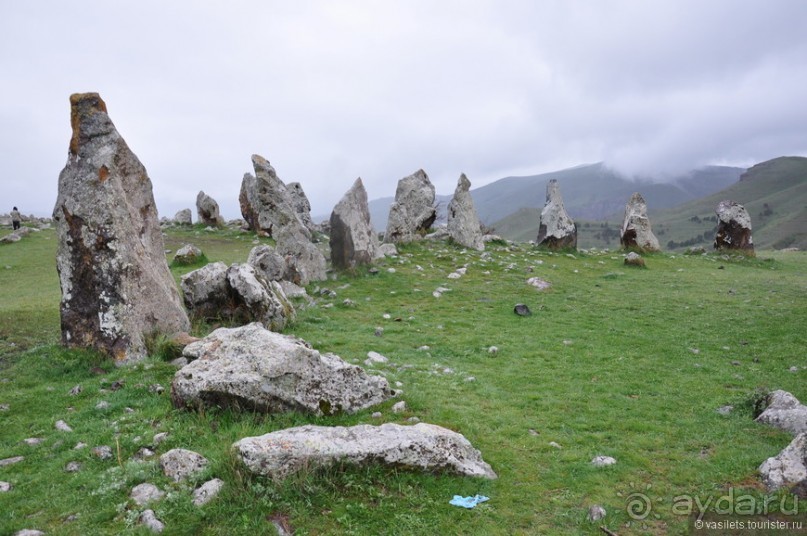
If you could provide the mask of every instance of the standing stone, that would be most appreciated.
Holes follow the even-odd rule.
[[[301,221],[297,214],[286,186],[277,175],[275,170],[265,158],[255,154],[252,159],[256,179],[253,197],[254,201],[253,206],[257,212],[257,221],[255,231],[264,232],[274,237],[281,228],[292,226],[309,241],[310,239],[310,232]]]
[[[287,191],[292,205],[298,217],[308,230],[313,233],[316,229],[316,226],[313,221],[310,214],[311,208],[310,203],[300,183],[298,182],[292,182],[287,185]]]
[[[733,250],[754,256],[754,247],[751,233],[752,229],[750,216],[743,205],[730,200],[724,200],[719,203],[716,209],[718,220],[718,227],[714,242],[714,250]]]
[[[367,196],[362,180],[358,178],[332,211],[330,218],[330,238],[331,260],[333,266],[338,269],[352,269],[358,266],[371,264],[376,255],[379,246],[377,237],[371,225]]]
[[[450,238],[455,242],[465,247],[480,251],[484,250],[484,242],[481,227],[470,192],[471,183],[463,173],[459,179],[453,197],[448,206],[447,215],[447,227]]]
[[[181,210],[176,213],[174,219],[174,223],[180,225],[192,225],[192,214],[191,210],[186,208]]]
[[[201,191],[197,194],[196,205],[198,214],[199,222],[209,226],[219,227],[224,225],[224,221],[219,212],[219,206],[217,202],[203,191]]]
[[[395,200],[390,208],[384,242],[389,243],[402,243],[411,242],[429,230],[436,219],[435,196],[435,189],[426,173],[421,169],[415,173],[400,180],[397,186]]]
[[[624,218],[620,238],[620,243],[624,249],[638,250],[644,252],[653,252],[661,250],[658,240],[652,232],[650,221],[647,215],[647,205],[643,197],[637,192],[632,195],[625,208]]]
[[[541,213],[539,231],[536,241],[538,245],[556,250],[563,249],[576,249],[577,243],[577,229],[575,223],[566,213],[557,180],[552,179],[547,184],[545,205]]]
[[[190,330],[190,324],[165,258],[164,246],[150,180],[145,169],[115,128],[107,113],[106,105],[97,93],[73,94],[70,99],[72,132],[67,165],[60,174],[57,200],[53,214],[59,241],[56,261],[62,291],[61,312],[62,343],[70,347],[92,348],[112,356],[119,362],[143,358],[146,354],[145,339],[151,333],[171,333]]]
[[[284,257],[287,266],[285,279],[297,285],[304,286],[313,281],[321,281],[327,278],[326,270],[327,264],[324,254],[310,241],[307,229],[301,225],[293,224],[281,228],[275,234],[277,253]]]
[[[239,202],[241,213],[246,223],[249,230],[258,231],[258,225],[257,188],[257,181],[256,177],[249,173],[245,173],[242,180],[241,189],[239,195]]]

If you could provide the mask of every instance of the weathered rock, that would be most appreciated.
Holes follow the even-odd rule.
[[[797,484],[807,479],[807,433],[801,433],[794,438],[791,443],[776,456],[769,458],[760,465],[759,469],[763,482],[770,492],[783,487]]]
[[[350,427],[330,427],[309,425],[277,431],[261,436],[244,438],[233,445],[236,454],[251,472],[281,480],[303,469],[326,467],[335,463],[363,464],[377,462],[398,467],[404,467],[429,471],[443,471],[462,475],[495,479],[496,474],[466,438],[460,434],[432,424],[421,423],[411,426],[387,423],[379,426],[361,425]]]
[[[311,282],[324,280],[328,277],[326,273],[327,263],[324,255],[310,240],[309,235],[302,232],[308,230],[298,225],[288,225],[279,229],[275,234],[277,253],[284,257],[286,264],[286,279],[297,285],[305,286]]]
[[[24,461],[24,457],[22,456],[14,456],[16,457],[12,457],[4,459],[0,459],[0,467],[2,467],[12,465]]]
[[[312,234],[316,231],[317,227],[312,220],[310,212],[311,208],[310,203],[300,183],[298,182],[291,182],[286,187],[292,207],[300,220],[303,224]]]
[[[250,264],[234,264],[228,268],[224,263],[216,262],[189,273],[181,277],[181,282],[185,303],[194,316],[208,320],[225,319],[232,321],[244,322],[261,321],[270,329],[282,330],[296,315],[293,305],[287,299],[280,285],[275,281],[269,281]]]
[[[593,505],[588,509],[587,519],[591,522],[595,522],[603,519],[607,514],[606,510],[602,506],[598,505]]]
[[[14,488],[13,487],[11,483],[3,481],[0,481],[0,492],[4,493],[9,491]]]
[[[176,407],[221,406],[235,407],[271,413],[290,411],[300,411],[317,414],[330,414],[342,411],[351,413],[382,402],[395,395],[385,378],[378,376],[369,376],[361,368],[347,363],[333,354],[321,354],[299,339],[267,331],[260,324],[254,323],[240,328],[219,328],[202,340],[185,348],[184,355],[195,360],[177,372],[172,383],[172,399]]]
[[[436,219],[435,196],[435,189],[425,172],[421,169],[409,176],[405,177],[399,181],[396,190],[395,200],[390,208],[384,242],[389,243],[402,243],[411,242],[428,231]]]
[[[0,238],[0,243],[9,244],[14,243],[20,241],[22,236],[19,232],[15,231]]]
[[[58,420],[55,424],[55,428],[60,431],[65,432],[71,432],[74,430],[63,420]]]
[[[287,268],[285,260],[274,248],[268,245],[260,245],[254,247],[250,252],[248,258],[247,263],[252,266],[265,278],[269,281],[278,281],[286,279],[287,275]]]
[[[520,316],[531,316],[532,312],[526,304],[519,303],[514,306],[514,313]],[[490,348],[495,348],[494,346]],[[494,353],[496,352],[491,352]]]
[[[165,258],[164,245],[150,181],[145,169],[115,128],[106,111],[106,106],[97,93],[71,95],[71,118],[73,132],[67,164],[59,176],[59,192],[53,215],[59,240],[57,263],[62,292],[61,309],[62,342],[69,347],[89,347],[110,355],[119,361],[139,359],[146,355],[144,337],[153,332],[170,333],[189,330],[190,325]]]
[[[615,458],[608,456],[603,455],[599,455],[591,460],[591,464],[595,467],[604,467],[616,464],[617,462]]]
[[[13,536],[45,536],[46,533],[37,529],[23,529],[15,532]]]
[[[164,474],[175,482],[180,482],[186,479],[192,475],[204,469],[208,464],[208,460],[203,456],[195,452],[185,449],[178,448],[170,450],[161,456],[159,462]]]
[[[203,257],[203,253],[201,249],[192,244],[186,244],[176,251],[173,261],[174,263],[182,265],[190,265],[201,261]]]
[[[165,527],[165,526],[156,516],[153,510],[147,509],[141,513],[138,519],[138,522],[143,525],[152,532],[157,533],[162,533]]]
[[[211,196],[207,195],[204,191],[200,191],[197,195],[196,204],[199,222],[205,225],[216,227],[220,227],[224,226],[225,222],[221,216],[219,210],[219,205]]]
[[[546,290],[551,288],[551,283],[540,278],[536,277],[532,277],[527,279],[527,284],[539,290]]]
[[[165,493],[153,484],[147,483],[141,483],[133,488],[130,494],[130,498],[139,506],[143,506],[149,502],[154,501],[158,501],[164,497]]]
[[[286,186],[277,175],[275,170],[265,158],[256,154],[251,156],[256,180],[253,206],[257,213],[257,222],[255,230],[264,232],[276,238],[276,234],[282,227],[293,227],[309,241],[311,237],[310,233],[298,216]]]
[[[541,246],[556,250],[561,249],[576,249],[577,243],[577,228],[574,222],[566,213],[557,180],[553,179],[547,183],[546,196],[546,202],[540,217],[539,233],[536,239],[536,243]]]
[[[750,216],[743,205],[730,200],[725,200],[720,202],[716,208],[716,212],[718,219],[718,227],[714,242],[714,250],[732,250],[739,251],[747,255],[754,255],[754,249],[752,237],[752,229]]]
[[[643,197],[637,192],[632,195],[625,208],[623,224],[621,229],[620,242],[623,248],[647,252],[654,252],[660,250],[659,242],[652,231],[650,221],[647,215],[647,204]]]
[[[447,208],[447,227],[450,238],[459,245],[480,251],[484,250],[484,242],[480,222],[470,192],[471,183],[463,173],[459,179],[454,195]]]
[[[366,191],[360,178],[358,178],[337,204],[330,215],[330,239],[331,261],[333,266],[338,269],[353,269],[358,266],[371,264],[376,257],[379,245],[377,237],[372,227]]]
[[[211,479],[203,484],[193,492],[193,504],[196,506],[202,506],[215,498],[224,486],[224,481],[218,478]]]
[[[642,267],[643,268],[647,266],[644,260],[637,252],[631,251],[625,256],[624,260],[624,264],[628,266]]]
[[[182,225],[192,225],[192,213],[191,209],[186,208],[181,210],[176,213],[173,220],[175,224]]]
[[[767,408],[756,418],[757,422],[764,423],[789,432],[796,435],[807,432],[807,407],[799,402],[799,400],[790,393],[781,390],[777,390],[769,394],[767,398]]]
[[[245,173],[243,177],[239,197],[239,202],[241,213],[244,219],[248,229],[257,231],[259,229],[258,224],[258,216],[259,214],[257,196],[257,181],[256,177],[249,173]]]
[[[103,445],[101,446],[95,447],[91,449],[91,454],[102,460],[107,460],[113,458],[112,450],[110,446]]]

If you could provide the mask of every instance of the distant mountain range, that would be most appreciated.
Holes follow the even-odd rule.
[[[522,208],[542,208],[545,202],[546,183],[551,179],[558,179],[567,211],[573,219],[603,220],[623,210],[627,200],[633,192],[639,191],[646,199],[651,210],[673,207],[681,204],[719,191],[737,182],[744,169],[735,167],[711,166],[700,169],[660,182],[649,179],[641,180],[632,180],[615,172],[601,162],[538,175],[504,178],[470,191],[481,221],[486,225],[492,225]],[[385,230],[390,205],[395,201],[392,196],[369,201],[369,207],[374,228],[381,233]],[[441,195],[436,198],[439,212],[438,221],[445,219],[445,209],[452,195]]]

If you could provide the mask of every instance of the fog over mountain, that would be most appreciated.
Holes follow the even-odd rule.
[[[371,199],[394,195],[396,181],[422,167],[441,194],[450,195],[461,172],[478,188],[504,177],[534,175],[599,161],[627,176],[670,178],[708,165],[747,166],[781,155],[807,156],[807,107],[802,105],[807,89],[806,1],[796,0],[757,2],[674,0],[639,2],[629,0],[544,2],[513,0],[380,2],[364,0],[290,2],[247,0],[218,3],[185,0],[124,2],[31,0],[5,3],[0,10],[0,148],[0,213],[17,204],[24,213],[51,214],[70,136],[69,95],[76,92],[99,91],[118,130],[148,170],[161,216],[192,207],[199,189],[215,197],[225,218],[240,217],[237,196],[253,152],[268,158],[284,182],[300,181],[311,202],[313,214],[327,214],[357,177],[361,177]]]

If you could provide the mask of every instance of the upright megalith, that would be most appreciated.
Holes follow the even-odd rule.
[[[718,220],[718,227],[714,242],[714,250],[732,250],[753,256],[755,254],[752,237],[752,229],[750,216],[742,204],[730,200],[725,200],[720,202],[716,208],[716,212]]]
[[[312,233],[317,229],[311,217],[311,205],[300,183],[298,182],[293,182],[286,185],[287,190],[292,207],[300,220],[307,229]]]
[[[251,157],[255,174],[254,192],[250,195],[247,191],[247,196],[251,195],[254,201],[253,206],[257,215],[257,221],[253,230],[264,232],[273,237],[281,228],[290,226],[295,228],[309,240],[311,235],[297,214],[286,186],[278,176],[268,160],[256,154]]]
[[[647,204],[642,195],[637,192],[632,195],[625,208],[624,218],[620,236],[620,243],[624,249],[637,250],[644,252],[652,252],[661,250],[658,240],[652,232],[650,221],[647,215]]]
[[[546,203],[541,213],[539,231],[536,241],[538,245],[553,249],[576,249],[577,243],[577,227],[573,221],[566,212],[557,180],[553,179],[547,183],[546,194]]]
[[[119,134],[108,115],[105,103],[96,92],[70,96],[72,133],[67,164],[59,175],[58,195],[53,215],[59,241],[56,261],[62,292],[60,311],[63,343],[70,347],[92,348],[112,356],[120,363],[146,356],[145,340],[152,333],[170,333],[189,330],[190,325],[165,258],[164,246],[150,180],[144,167]]]
[[[219,212],[219,205],[211,196],[207,195],[204,191],[200,191],[197,195],[196,204],[199,222],[209,226],[221,227],[225,223]]]
[[[461,174],[453,197],[448,206],[447,213],[447,228],[450,238],[455,242],[465,247],[481,251],[484,250],[484,242],[480,222],[470,192],[471,183],[464,174]]]
[[[239,197],[240,210],[243,218],[246,223],[247,229],[251,230],[258,231],[258,217],[257,190],[257,181],[256,177],[249,173],[245,173],[243,177]]]
[[[375,233],[371,225],[367,194],[362,181],[359,177],[334,208],[330,217],[330,239],[331,261],[333,266],[338,269],[352,269],[358,266],[371,264],[377,253],[379,244]]]
[[[411,175],[399,180],[396,190],[395,200],[390,208],[384,240],[385,243],[402,243],[411,242],[431,229],[437,215],[435,205],[435,189],[426,173],[421,169]]]

